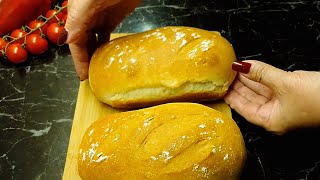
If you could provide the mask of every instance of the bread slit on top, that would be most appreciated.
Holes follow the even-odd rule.
[[[206,106],[195,103],[168,103],[152,107],[126,112],[111,114],[95,122],[88,128],[83,137],[81,144],[79,148],[78,161],[79,174],[83,180],[89,180],[93,179],[100,180],[112,179],[117,180],[139,179],[158,180],[188,180],[199,179],[226,180],[235,180],[239,178],[245,163],[246,157],[246,153],[245,144],[240,130],[230,116]]]

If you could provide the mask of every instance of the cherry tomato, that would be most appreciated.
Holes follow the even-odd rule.
[[[63,18],[63,22],[66,23],[68,16],[68,14],[65,14]]]
[[[64,7],[68,5],[68,1],[67,0],[62,3],[62,7]],[[68,12],[66,7],[62,12],[65,14],[69,13]]]
[[[20,38],[20,39],[15,41],[15,43],[18,43],[23,44],[24,42],[24,38],[21,38],[28,33],[26,33],[26,32],[20,29],[15,29],[15,30],[11,32],[10,37],[11,35],[13,41],[14,38]]]
[[[48,50],[48,41],[40,36],[39,34],[31,34],[27,36],[27,39],[26,48],[30,53],[35,55],[39,55],[43,53]]]
[[[17,43],[13,43],[7,46],[9,47],[6,50],[6,55],[9,61],[16,64],[24,62],[27,58],[28,54],[26,50],[23,48],[21,44]]]
[[[4,50],[5,48],[8,43],[8,42],[4,40],[4,39],[0,37],[0,51]],[[0,58],[4,56],[3,55],[1,51],[0,54]]]
[[[53,17],[49,22],[49,24],[53,23],[57,23],[58,22],[57,18],[58,18],[60,22],[62,20],[64,15],[63,12],[58,12],[60,13],[56,14],[56,17]],[[53,9],[49,10],[46,14],[46,18],[50,18],[50,17],[54,16],[55,13],[57,13],[57,10],[54,10]]]
[[[36,29],[37,28],[41,29],[43,33],[46,33],[47,27],[48,29],[48,24],[44,24],[41,28],[39,28],[44,22],[39,20],[35,20],[31,21],[28,25],[28,27],[32,29]],[[32,33],[36,34],[39,34],[40,32],[40,30],[37,30]]]
[[[61,26],[57,23],[53,23],[51,24],[50,24],[47,30],[47,37],[50,41],[51,42],[54,44],[57,44],[58,43],[58,39],[60,35],[64,30],[64,26]]]

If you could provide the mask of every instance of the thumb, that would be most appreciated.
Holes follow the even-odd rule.
[[[284,71],[275,67],[259,61],[253,60],[247,60],[245,61],[238,61],[233,63],[232,68],[237,71],[241,73],[244,76],[251,80],[258,82],[265,85],[274,90],[279,88],[279,86],[282,86],[282,78],[286,73],[286,71]]]

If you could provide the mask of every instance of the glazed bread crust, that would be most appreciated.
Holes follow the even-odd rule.
[[[246,153],[245,146],[241,132],[235,122],[228,116],[218,111],[203,105],[192,103],[170,103],[166,104],[138,110],[113,114],[95,122],[89,127],[84,135],[80,146],[78,159],[79,173],[83,180],[96,179],[181,179],[221,179],[226,180],[239,178],[246,159]]]
[[[232,45],[218,33],[190,27],[171,26],[156,29],[119,38],[107,43],[99,48],[94,54],[91,60],[89,68],[89,78],[90,86],[95,96],[101,101],[117,108],[133,108],[150,106],[168,102],[179,101],[198,102],[218,99],[224,96],[229,86],[235,78],[236,72],[231,69],[232,63],[236,58]]]

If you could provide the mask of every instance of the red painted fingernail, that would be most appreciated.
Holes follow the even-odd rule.
[[[58,40],[57,44],[60,46],[64,45],[66,42],[68,38],[68,33],[66,29],[64,27],[64,30],[63,30],[58,38]]]
[[[233,61],[232,68],[233,70],[243,73],[247,74],[250,70],[251,64],[246,62],[239,61],[235,61],[234,63]]]

